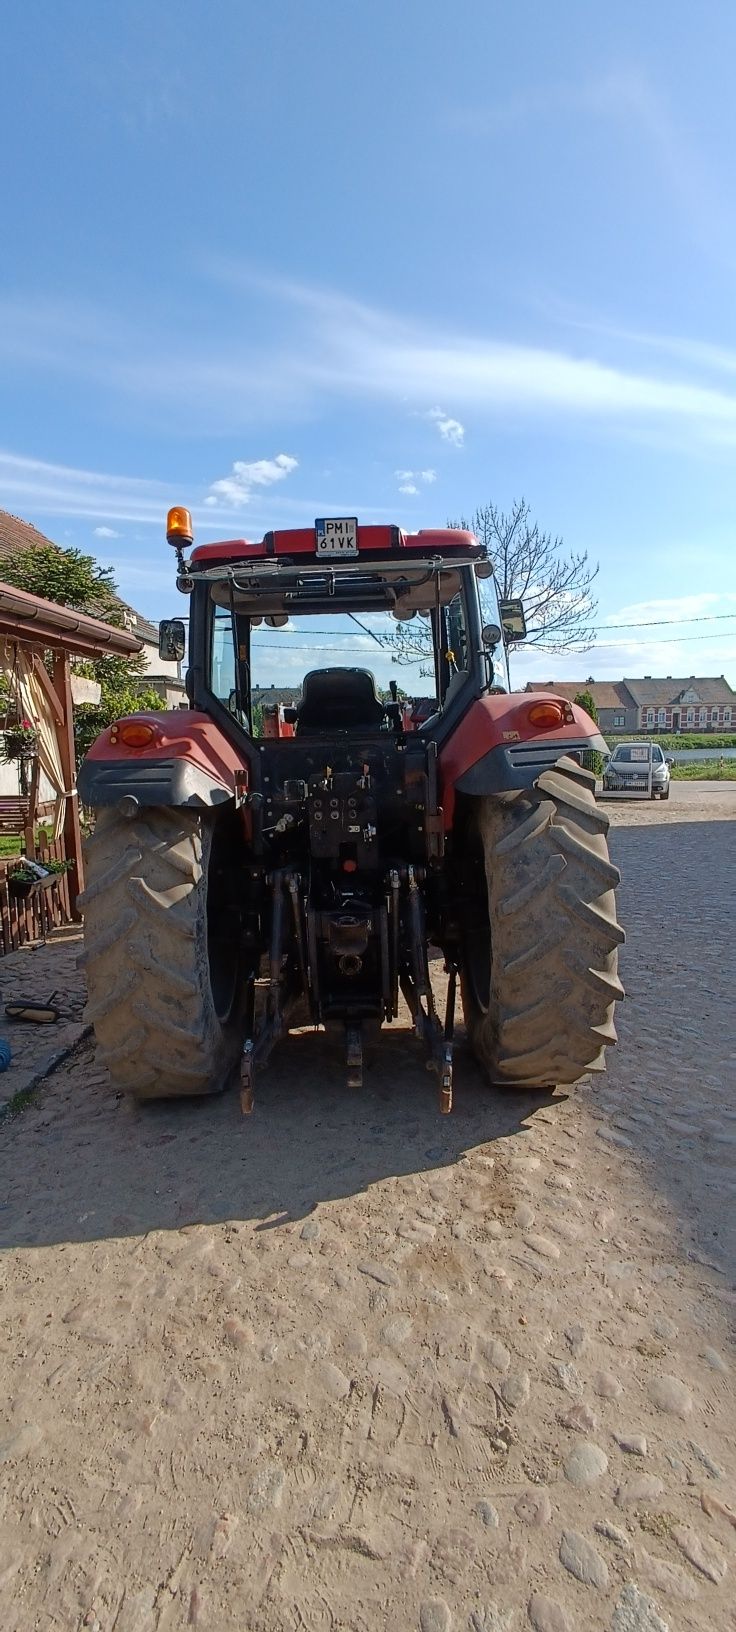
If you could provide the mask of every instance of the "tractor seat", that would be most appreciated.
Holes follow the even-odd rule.
[[[312,671],[305,675],[302,684],[302,697],[294,712],[296,735],[301,736],[343,731],[377,731],[387,726],[386,707],[377,694],[374,678],[368,671],[356,668],[331,668]]]

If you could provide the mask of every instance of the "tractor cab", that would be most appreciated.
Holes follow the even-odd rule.
[[[179,586],[191,595],[189,693],[194,706],[219,704],[252,740],[262,736],[262,714],[254,702],[269,671],[283,670],[305,685],[304,698],[289,707],[284,723],[293,723],[297,738],[345,718],[352,726],[402,730],[403,713],[398,707],[399,679],[434,683],[434,706],[423,726],[441,738],[448,709],[456,720],[473,700],[502,679],[503,641],[491,570],[484,551],[472,534],[457,528],[407,534],[395,527],[361,525],[350,519],[317,521],[315,528],[269,533],[258,545],[239,540],[195,547],[187,564],[180,560]],[[485,599],[492,598],[495,617],[482,626],[477,579],[487,578]]]

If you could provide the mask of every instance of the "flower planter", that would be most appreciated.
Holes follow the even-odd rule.
[[[33,880],[19,879],[11,873],[7,878],[9,893],[16,898],[27,898],[32,895],[51,888],[63,874],[53,873]]]

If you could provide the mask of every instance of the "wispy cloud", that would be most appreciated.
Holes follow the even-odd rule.
[[[100,539],[114,540],[120,538],[121,534],[117,531],[107,526],[99,526],[94,529],[94,536]]]
[[[242,506],[220,495],[213,506],[206,502],[211,495],[204,484],[186,487],[178,480],[137,478],[68,467],[0,450],[0,506],[32,519],[45,517],[73,517],[98,523],[98,536],[104,536],[100,530],[106,528],[116,538],[120,537],[117,523],[134,524],[139,527],[155,527],[163,536],[166,514],[172,502],[188,503],[198,530],[214,533],[238,519]],[[361,503],[360,494],[325,491],[289,499],[279,491],[273,494],[263,485],[254,484],[247,526],[252,536],[273,525],[303,524],[324,513],[351,514],[357,511],[363,518],[379,521],[396,519],[390,507]]]
[[[255,489],[268,487],[283,480],[298,468],[298,460],[293,456],[281,453],[273,457],[248,462],[236,461],[229,476],[215,481],[204,501],[208,507],[214,507],[222,503],[237,509],[249,503]]]
[[[615,626],[625,624],[632,628],[636,625],[651,626],[675,621],[685,623],[722,614],[724,618],[732,614],[736,605],[736,594],[730,592],[704,591],[677,596],[655,598],[629,603],[620,609],[607,615],[604,622]]]
[[[424,416],[448,446],[462,447],[467,416],[512,415],[529,419],[595,421],[649,435],[679,425],[716,446],[730,443],[736,432],[736,392],[704,378],[706,357],[682,349],[677,377],[605,361],[573,345],[565,349],[526,344],[482,334],[459,333],[440,324],[432,327],[352,301],[338,293],[279,283],[269,292],[278,305],[278,340],[268,344],[228,334],[219,349],[211,342],[205,351],[122,330],[111,315],[92,314],[86,328],[79,313],[65,325],[58,312],[24,306],[7,322],[8,308],[0,302],[0,347],[27,370],[37,365],[45,380],[50,373],[81,373],[103,393],[113,393],[117,412],[125,392],[141,408],[158,413],[162,405],[190,434],[198,427],[235,433],[252,420],[284,420],[346,400],[389,403],[397,413]],[[244,501],[228,488],[228,504]],[[220,480],[238,485],[236,472]],[[451,401],[454,414],[438,405]],[[225,493],[210,494],[224,502]]]
[[[705,156],[693,131],[687,129],[688,109],[686,102],[674,110],[653,77],[636,61],[616,64],[602,74],[524,88],[510,97],[488,102],[476,98],[470,105],[447,108],[444,122],[449,129],[479,139],[503,135],[520,126],[565,118],[609,125],[617,139],[635,142],[643,167],[648,160],[706,253],[733,265],[736,258],[736,216],[732,192],[725,178],[720,183],[717,174],[719,155]]]

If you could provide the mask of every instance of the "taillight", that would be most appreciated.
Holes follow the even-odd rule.
[[[139,748],[147,746],[154,740],[156,733],[154,726],[146,722],[133,720],[122,723],[118,728],[119,740],[128,747]]]
[[[528,718],[531,724],[544,729],[548,729],[562,724],[565,720],[565,709],[562,703],[552,700],[534,703],[528,710]]]

